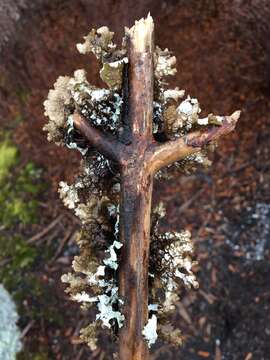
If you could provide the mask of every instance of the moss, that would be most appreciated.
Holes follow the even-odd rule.
[[[30,95],[29,91],[26,89],[22,88],[18,88],[16,91],[16,95],[18,99],[21,104],[22,105],[26,105],[27,101],[28,102]]]
[[[18,309],[20,316],[20,320],[23,325],[28,323],[30,320],[45,321],[51,324],[63,324],[63,316],[57,309],[56,303],[57,299],[52,295],[55,290],[51,285],[43,281],[42,276],[39,276],[39,266],[48,260],[47,256],[48,254],[43,247],[37,247],[27,244],[24,238],[18,235],[12,236],[8,234],[4,236],[0,236],[0,263],[5,265],[0,267],[0,278],[2,283],[12,295],[17,304]]]
[[[0,213],[1,232],[0,237],[0,281],[11,294],[16,303],[20,318],[19,324],[23,329],[31,320],[35,320],[35,324],[45,323],[62,326],[63,322],[63,316],[58,309],[54,285],[45,279],[40,271],[52,256],[55,249],[55,243],[51,246],[36,246],[27,243],[24,233],[30,229],[32,223],[38,221],[38,197],[40,193],[46,186],[42,181],[41,172],[34,163],[28,162],[25,166],[21,162],[19,151],[8,135],[0,132],[0,200],[1,204]],[[53,358],[47,347],[42,345],[37,341],[34,346],[26,341],[23,351],[16,356],[18,360],[47,360]]]
[[[7,139],[6,139],[0,143],[0,184],[3,182],[8,175],[10,170],[18,161],[18,152],[16,147]]]
[[[0,222],[5,229],[19,222],[25,224],[33,223],[37,221],[37,209],[38,203],[34,197],[43,187],[38,180],[40,177],[40,171],[33,163],[29,163],[21,169],[17,170],[16,166],[19,162],[19,155],[16,146],[7,138],[0,143],[0,202],[2,206],[0,210]]]
[[[36,352],[25,350],[17,355],[16,360],[49,360],[50,358],[48,352],[49,351],[45,348],[42,348]]]

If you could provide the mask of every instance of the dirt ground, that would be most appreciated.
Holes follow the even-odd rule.
[[[78,339],[79,329],[92,314],[83,315],[79,307],[69,301],[60,282],[60,275],[68,271],[75,251],[74,237],[79,225],[73,215],[64,208],[58,199],[57,185],[60,180],[71,180],[80,161],[77,154],[48,143],[42,129],[45,121],[42,104],[57,76],[70,74],[76,69],[84,67],[91,82],[99,86],[98,65],[93,57],[85,57],[76,52],[75,46],[90,28],[108,25],[120,39],[122,28],[151,11],[156,23],[156,42],[160,47],[172,49],[178,60],[178,72],[172,83],[198,99],[205,113],[229,114],[238,109],[242,110],[241,120],[234,134],[221,141],[213,157],[213,166],[207,171],[201,170],[189,176],[184,175],[176,179],[155,184],[155,201],[163,200],[167,209],[167,216],[162,228],[173,230],[190,229],[193,235],[198,263],[196,270],[200,285],[199,290],[183,292],[172,321],[181,328],[185,339],[184,347],[176,349],[159,342],[152,349],[153,359],[214,360],[270,360],[270,252],[270,193],[269,189],[270,171],[269,147],[270,127],[269,115],[270,101],[270,35],[270,7],[266,1],[182,1],[130,1],[102,0],[98,2],[69,0],[47,5],[42,11],[29,13],[18,26],[16,37],[2,50],[0,62],[0,111],[3,129],[9,130],[21,153],[22,162],[33,161],[43,169],[43,181],[49,185],[39,196],[39,223],[24,227],[16,226],[14,231],[20,232],[37,247],[52,247],[51,259],[34,263],[25,276],[33,275],[40,280],[45,298],[26,290],[22,301],[24,308],[33,307],[42,315],[45,308],[52,309],[61,319],[54,315],[49,319],[42,316],[33,317],[29,311],[21,318],[20,326],[24,332],[25,359],[43,360],[65,360],[110,359],[109,351],[113,346],[105,336],[94,355]]]

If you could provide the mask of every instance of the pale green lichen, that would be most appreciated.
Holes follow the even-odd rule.
[[[84,43],[77,44],[77,48],[80,53],[83,54],[93,53],[98,59],[101,59],[108,56],[108,55],[113,53],[116,47],[116,46],[112,41],[114,34],[113,32],[109,31],[108,27],[104,26],[96,30],[92,29],[88,35],[84,37]]]
[[[109,88],[114,89],[121,89],[123,78],[123,74],[124,66],[128,61],[128,59],[129,58],[125,57],[122,59],[111,62],[108,62],[104,63],[102,68],[100,71],[100,76],[103,81],[107,84]]]
[[[85,341],[91,350],[94,351],[97,349],[97,341],[98,341],[97,337],[98,335],[97,322],[95,322],[88,325],[88,326],[80,330],[80,336],[83,341]]]
[[[194,250],[191,239],[191,235],[188,231],[176,232],[166,232],[160,235],[159,226],[160,219],[165,216],[165,210],[162,202],[154,209],[152,218],[153,220],[151,234],[150,254],[151,253],[149,268],[149,282],[151,290],[150,300],[155,304],[149,307],[149,319],[153,315],[162,314],[158,328],[158,330],[161,334],[163,338],[170,339],[174,344],[181,343],[181,340],[177,341],[176,337],[181,334],[177,328],[170,338],[163,327],[164,315],[171,313],[175,309],[175,305],[179,298],[182,284],[188,288],[198,288],[198,283],[194,274],[191,268],[197,263],[192,260]],[[165,332],[163,335],[161,331]]]
[[[177,347],[181,346],[183,343],[183,337],[180,329],[176,329],[169,323],[165,323],[164,325],[160,325],[158,328],[158,332],[163,341],[164,341],[168,343]]]
[[[18,316],[15,304],[12,299],[10,295],[0,283],[0,356],[1,360],[16,360],[16,355],[22,348],[22,344],[20,339],[21,335],[17,326]]]
[[[50,121],[45,125],[43,129],[48,132],[48,141],[53,141],[59,143],[61,139],[62,135],[61,130],[65,123],[65,107],[69,104],[71,97],[70,90],[69,92],[68,86],[70,79],[68,76],[60,76],[57,80],[54,85],[54,89],[49,91],[48,97],[44,104],[45,111],[45,115],[49,117]]]
[[[155,75],[156,79],[160,80],[158,81],[163,81],[164,78],[168,76],[172,76],[176,74],[177,71],[175,67],[176,63],[176,57],[171,55],[171,52],[167,49],[164,50],[160,49],[157,45],[156,50],[154,55]]]

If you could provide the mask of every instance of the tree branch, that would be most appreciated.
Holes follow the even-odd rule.
[[[120,163],[122,155],[124,152],[124,147],[126,147],[108,134],[106,134],[99,130],[93,127],[85,118],[85,117],[78,113],[73,113],[73,121],[74,125],[81,133],[90,143],[94,147],[103,155],[107,158]]]
[[[149,352],[146,341],[143,336],[143,330],[148,320],[148,270],[150,239],[150,222],[153,181],[153,177],[145,169],[145,153],[152,141],[153,97],[153,87],[154,79],[153,60],[154,42],[153,38],[154,26],[152,17],[148,16],[147,18],[136,21],[134,26],[126,32],[129,63],[128,68],[128,112],[127,117],[132,143],[126,147],[127,156],[122,163],[121,170],[120,232],[120,238],[123,244],[119,267],[119,288],[120,296],[124,300],[123,311],[125,318],[125,325],[120,329],[119,338],[119,360],[149,360]]]
[[[154,173],[162,168],[167,166],[173,163],[173,162],[181,160],[190,155],[200,151],[203,147],[225,135],[233,131],[240,116],[240,111],[236,111],[230,116],[224,116],[221,126],[213,126],[203,131],[199,131],[188,134],[181,138],[175,140],[169,141],[164,144],[160,145],[155,144],[150,146],[148,152],[148,159],[150,168],[152,173]]]

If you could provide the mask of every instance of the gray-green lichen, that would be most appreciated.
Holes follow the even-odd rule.
[[[125,36],[120,49],[113,41],[114,34],[106,27],[91,31],[77,47],[81,54],[93,53],[101,63],[100,75],[107,87],[97,88],[88,82],[86,72],[81,69],[75,71],[73,76],[59,77],[44,104],[49,121],[43,129],[48,132],[48,140],[69,148],[79,150],[83,158],[80,172],[73,184],[60,183],[59,192],[64,204],[81,220],[82,228],[77,240],[80,252],[73,260],[73,272],[62,276],[62,281],[68,284],[67,291],[73,300],[79,302],[84,309],[94,305],[97,309],[96,320],[80,331],[82,339],[94,350],[97,344],[100,327],[106,327],[116,334],[124,322],[124,317],[121,313],[121,306],[124,299],[120,299],[118,293],[118,259],[122,245],[119,238],[119,212],[120,174],[117,165],[105,158],[89,145],[73,125],[73,114],[78,111],[94,127],[108,134],[113,134],[120,142],[123,129],[126,125],[123,120],[124,106],[123,102],[124,96],[123,77],[129,61],[125,45],[126,41]],[[192,270],[193,262],[193,248],[189,231],[159,233],[159,219],[166,214],[164,208],[161,204],[152,214],[151,245],[149,275],[149,322],[145,326],[143,334],[150,347],[156,340],[158,332],[162,338],[179,346],[182,341],[180,330],[170,328],[165,316],[173,310],[182,286],[197,288],[198,284]],[[188,95],[185,98],[185,91],[178,88],[169,89],[165,80],[176,73],[176,59],[168,49],[163,50],[156,46],[154,57],[153,139],[158,143],[184,136],[190,132],[202,129],[210,125],[221,125],[223,118],[212,114],[200,119],[201,108],[198,100]],[[191,172],[199,165],[209,166],[210,162],[206,156],[211,147],[206,147],[199,152],[160,170],[156,175],[156,179],[167,178],[176,172]]]
[[[0,283],[0,356],[1,360],[16,360],[16,355],[22,348],[21,340],[20,339],[21,335],[17,326],[18,316],[15,304],[12,299],[10,295]]]
[[[149,281],[150,292],[149,296],[151,304],[157,304],[157,306],[151,306],[149,316],[154,315],[160,315],[158,327],[154,320],[156,318],[150,317],[152,321],[147,324],[148,328],[151,326],[151,333],[154,334],[154,325],[157,329],[157,331],[163,339],[170,342],[175,345],[180,345],[182,341],[181,333],[179,329],[173,329],[170,337],[168,333],[168,322],[167,317],[175,308],[175,303],[179,300],[179,296],[183,285],[187,288],[198,288],[198,282],[191,268],[197,263],[193,261],[194,253],[193,245],[191,239],[191,235],[189,231],[160,233],[159,226],[160,219],[164,217],[166,213],[162,202],[153,211],[150,248]],[[152,346],[152,341],[149,337],[148,345]]]

